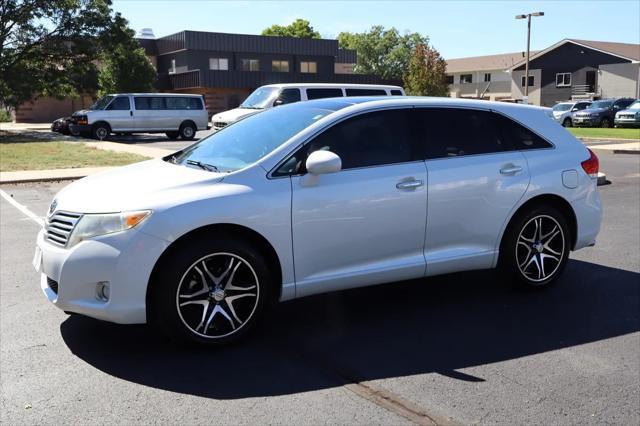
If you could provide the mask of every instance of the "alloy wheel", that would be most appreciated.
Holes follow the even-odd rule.
[[[195,132],[194,132],[193,128],[189,126],[185,126],[183,130],[183,135],[185,138],[189,138],[193,137]]]
[[[565,238],[563,230],[559,223],[553,217],[546,215],[539,215],[529,220],[521,230],[516,243],[516,258],[519,270],[526,279],[535,283],[540,283],[549,279],[558,269],[561,265],[565,249]]]
[[[199,259],[190,266],[182,277],[177,290],[176,299],[176,305],[180,318],[185,326],[192,332],[199,336],[211,339],[222,338],[236,333],[246,325],[255,312],[260,296],[260,285],[257,275],[251,265],[242,257],[229,253],[214,253]]]

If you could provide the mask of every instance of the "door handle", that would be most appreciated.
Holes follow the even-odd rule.
[[[396,184],[396,188],[402,190],[407,190],[414,189],[420,187],[424,184],[422,180],[411,180],[407,181],[403,181]]]
[[[510,164],[500,169],[500,173],[504,175],[514,175],[521,172],[522,171],[522,167],[513,165],[514,164]]]

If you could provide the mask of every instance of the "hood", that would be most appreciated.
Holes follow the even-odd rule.
[[[607,111],[609,109],[603,108],[597,108],[595,109],[587,109],[574,113],[577,115],[582,115],[599,114]]]
[[[93,110],[86,109],[82,109],[84,110],[79,110],[74,112],[72,115],[73,116],[82,115],[86,115],[92,111]]]
[[[211,121],[213,122],[217,121],[229,123],[234,122],[244,117],[258,113],[263,110],[242,108],[237,108],[227,111],[226,111],[213,115]]]
[[[67,186],[56,195],[57,209],[81,213],[105,213],[144,209],[155,209],[165,205],[168,200],[174,201],[201,195],[201,191],[210,190],[212,186],[221,181],[226,174],[214,173],[199,169],[172,164],[159,159],[155,159],[117,168],[81,179]]]

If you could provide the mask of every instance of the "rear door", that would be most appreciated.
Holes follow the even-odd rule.
[[[164,130],[165,115],[167,114],[164,97],[160,96],[134,96],[134,104],[135,108],[134,119],[135,127],[137,131],[143,131]]]
[[[425,246],[425,254],[428,276],[462,270],[489,268],[493,263],[498,236],[511,211],[526,191],[530,178],[527,163],[522,153],[514,150],[502,131],[497,115],[489,111],[457,108],[416,108],[416,118],[419,128],[417,132],[428,172],[428,207]]]

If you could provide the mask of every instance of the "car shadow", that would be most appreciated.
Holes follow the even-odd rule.
[[[497,282],[495,273],[488,271],[456,274],[424,280],[402,282],[311,297],[280,304],[263,327],[244,341],[229,347],[217,349],[183,348],[170,345],[147,327],[115,325],[72,315],[60,327],[64,341],[76,356],[106,373],[128,381],[166,390],[219,399],[230,399],[290,394],[333,387],[346,383],[436,372],[459,380],[480,381],[485,380],[456,371],[462,368],[514,359],[640,331],[640,274],[573,260],[557,284],[541,291],[517,291]]]

